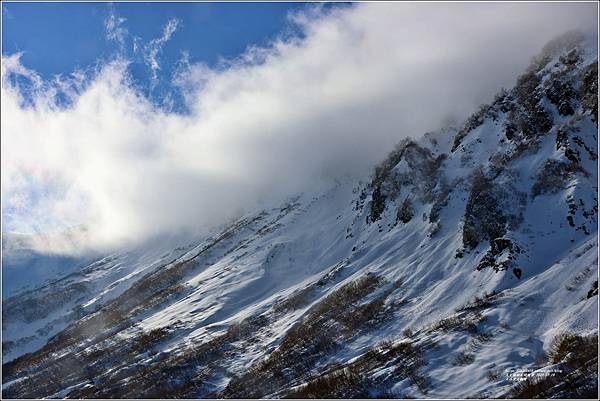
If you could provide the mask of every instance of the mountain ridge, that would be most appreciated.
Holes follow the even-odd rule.
[[[3,396],[14,398],[59,397],[87,398],[226,397],[503,397],[529,393],[566,397],[596,395],[597,389],[592,348],[597,330],[597,153],[597,49],[573,32],[550,43],[510,91],[502,90],[490,105],[484,105],[458,128],[446,128],[417,139],[404,139],[375,169],[371,182],[359,185],[344,182],[321,194],[303,194],[282,206],[243,217],[217,235],[192,240],[174,249],[169,244],[112,255],[50,285],[5,300],[3,311],[3,331],[11,333],[2,350],[9,349],[42,325],[48,336],[39,335],[37,350],[15,345],[11,360],[3,364]],[[530,387],[516,385],[507,372],[521,368],[540,373],[557,366],[572,378],[570,382],[529,379]],[[553,340],[573,331],[568,341],[581,345],[576,365],[571,357],[552,353]],[[35,311],[60,292],[65,296],[55,309]]]

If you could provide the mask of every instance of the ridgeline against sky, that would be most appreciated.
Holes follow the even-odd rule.
[[[402,138],[432,130],[452,121],[459,121],[503,87],[509,87],[547,40],[572,28],[594,31],[597,24],[594,4],[439,4],[367,4],[323,6],[296,4],[182,4],[172,5],[134,4],[86,4],[37,6],[38,13],[30,13],[27,4],[3,4],[2,113],[2,162],[3,232],[46,233],[84,224],[95,234],[88,242],[78,244],[77,249],[99,248],[185,229],[205,229],[259,205],[272,205],[293,194],[344,177],[361,178]]]

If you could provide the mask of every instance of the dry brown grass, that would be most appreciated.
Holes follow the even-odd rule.
[[[431,333],[438,331],[444,332],[457,331],[467,331],[473,333],[477,333],[479,323],[485,320],[485,316],[479,311],[478,311],[464,315],[454,315],[440,320],[434,323],[427,328],[427,331]]]
[[[538,379],[530,378],[513,386],[509,394],[510,398],[597,398],[598,390],[598,338],[597,334],[587,337],[567,332],[557,336],[552,340],[548,354],[549,360],[561,370],[559,374]]]
[[[366,303],[360,303],[363,299],[374,291],[384,281],[379,277],[371,274],[367,274],[338,288],[310,309],[304,319],[289,330],[278,347],[265,359],[256,363],[244,374],[233,379],[223,392],[219,394],[220,397],[249,398],[256,398],[279,391],[289,385],[295,379],[303,377],[312,369],[316,363],[335,349],[340,341],[345,341],[357,333],[362,329],[382,321],[384,314],[384,299],[378,298]]]

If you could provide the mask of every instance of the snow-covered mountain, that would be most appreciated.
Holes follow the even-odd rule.
[[[461,126],[426,134],[417,140],[404,139],[375,170],[369,183],[340,182],[325,192],[296,196],[280,207],[251,214],[206,237],[162,240],[114,253],[91,263],[82,261],[66,273],[27,289],[12,290],[3,301],[3,396],[14,398],[61,397],[77,398],[328,397],[594,397],[597,392],[598,267],[597,246],[597,150],[598,144],[597,47],[575,33],[551,41],[510,91],[502,90],[490,105],[484,105]],[[524,369],[530,373],[527,382],[513,380]],[[10,260],[4,260],[3,269],[10,269]]]

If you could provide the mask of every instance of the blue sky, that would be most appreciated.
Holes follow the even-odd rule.
[[[204,63],[213,68],[217,67],[220,60],[236,58],[250,45],[263,46],[279,35],[300,35],[287,18],[288,13],[311,6],[306,3],[291,3],[68,3],[2,3],[3,34],[2,43],[4,55],[22,52],[21,63],[47,80],[58,74],[67,75],[76,70],[84,71],[115,56],[120,46],[118,40],[111,40],[107,36],[107,23],[112,15],[115,21],[123,21],[115,27],[123,30],[123,55],[132,62],[129,69],[137,86],[154,100],[163,98],[166,92],[171,90],[170,80],[185,51],[190,63]],[[161,69],[157,71],[157,81],[150,85],[152,70],[144,59],[143,52],[134,52],[134,43],[140,48],[161,37],[168,21],[176,21],[176,28],[168,40],[163,43],[156,57]],[[178,98],[175,105],[176,110],[184,106]],[[330,4],[325,7],[341,6]]]

